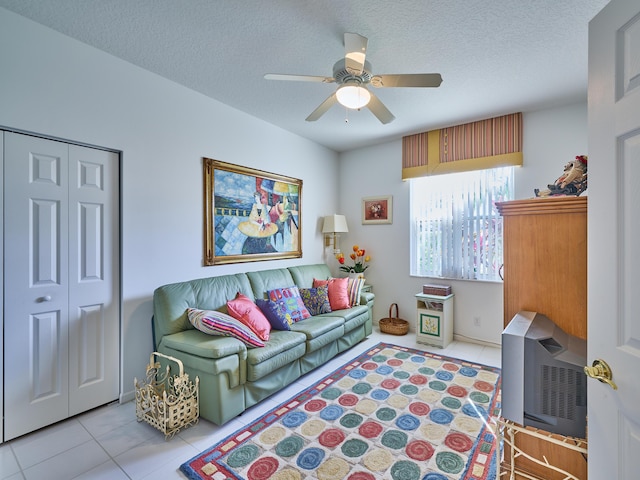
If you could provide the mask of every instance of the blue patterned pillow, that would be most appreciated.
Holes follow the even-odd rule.
[[[264,342],[248,327],[231,316],[221,312],[210,310],[201,310],[193,308],[188,308],[187,313],[190,323],[197,329],[207,334],[212,335],[227,336],[235,338],[241,341],[250,347],[264,347]]]
[[[271,325],[272,328],[276,330],[290,330],[290,325],[294,323],[292,318],[283,304],[266,299],[256,299],[256,304],[265,316]]]
[[[328,295],[328,285],[324,285],[316,288],[303,288],[299,290],[304,303],[311,315],[317,315],[332,312]]]
[[[290,317],[292,323],[308,318],[311,316],[304,303],[301,297],[297,286],[291,286],[293,287],[280,288],[267,291],[267,299],[278,305],[279,311],[284,312],[284,314],[287,319]]]

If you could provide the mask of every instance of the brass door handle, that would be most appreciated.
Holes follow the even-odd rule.
[[[584,371],[587,376],[598,380],[609,385],[615,390],[617,390],[617,386],[612,379],[612,371],[608,364],[604,360],[596,359],[593,363],[591,367],[587,366],[584,367]]]

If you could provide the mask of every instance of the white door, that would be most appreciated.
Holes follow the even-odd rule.
[[[119,335],[118,220],[118,163],[116,154],[13,133],[6,133],[4,163],[4,260],[4,365],[5,441],[117,398],[119,367],[118,339]]]
[[[588,249],[588,353],[589,363],[602,358],[610,367],[617,390],[596,380],[588,380],[588,470],[590,479],[636,479],[640,471],[640,306],[640,252],[640,61],[640,3],[636,0],[613,0],[591,22],[589,28],[589,70]]]

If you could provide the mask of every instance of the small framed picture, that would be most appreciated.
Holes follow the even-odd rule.
[[[393,211],[392,204],[392,196],[379,196],[375,197],[368,197],[362,198],[362,224],[392,224],[392,215]]]

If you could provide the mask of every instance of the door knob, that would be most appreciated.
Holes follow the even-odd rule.
[[[47,296],[39,297],[37,301],[40,302],[48,302],[52,300],[52,297],[49,295],[45,295]]]
[[[596,359],[593,363],[591,367],[587,366],[584,367],[584,371],[587,376],[598,380],[603,383],[605,383],[612,387],[615,390],[617,390],[617,386],[612,379],[612,371],[608,364],[604,360]]]

